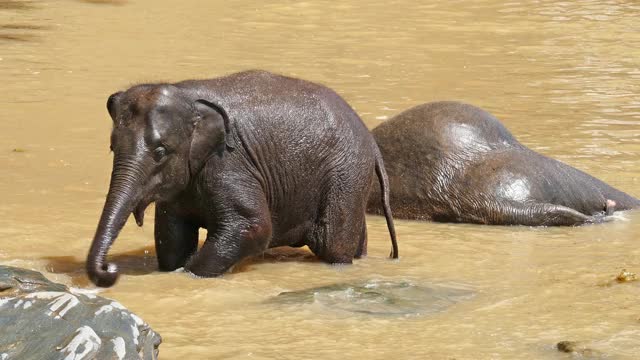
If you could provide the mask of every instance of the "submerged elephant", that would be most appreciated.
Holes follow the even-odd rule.
[[[503,225],[576,225],[600,221],[615,210],[624,210],[640,207],[640,201],[575,168],[531,150],[519,143],[499,121],[486,111],[471,105],[455,102],[435,102],[416,106],[383,123],[372,131],[384,159],[389,177],[392,210],[397,218]],[[379,213],[379,193],[373,191],[368,206],[368,212]]]
[[[172,84],[142,84],[110,96],[106,105],[114,123],[111,138],[111,147],[114,157],[110,188],[87,261],[87,269],[90,279],[99,286],[107,287],[115,284],[118,274],[116,265],[106,263],[107,252],[132,212],[141,227],[145,208],[152,202],[156,202],[155,225],[155,244],[160,270],[171,271],[181,267],[197,276],[208,277],[221,275],[242,258],[259,253],[270,247],[307,245],[321,259],[330,263],[351,263],[353,258],[366,254],[367,240],[365,214],[367,200],[377,174],[383,196],[384,210],[393,246],[392,257],[397,258],[397,244],[389,205],[387,176],[375,141],[359,117],[343,99],[330,89],[310,82],[259,71],[250,71],[208,80],[190,80]],[[197,251],[199,227],[208,229],[205,244]]]

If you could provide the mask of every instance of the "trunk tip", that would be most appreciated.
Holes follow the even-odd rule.
[[[106,265],[98,266],[88,265],[87,269],[88,275],[90,279],[96,286],[101,287],[110,287],[114,285],[117,280],[119,276],[118,272],[117,265],[110,263],[104,264]]]

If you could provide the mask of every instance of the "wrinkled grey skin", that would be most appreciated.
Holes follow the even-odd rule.
[[[397,218],[502,225],[577,225],[601,221],[615,210],[625,210],[640,207],[640,201],[577,169],[533,151],[519,143],[497,119],[482,109],[458,102],[435,102],[416,106],[383,123],[372,131],[383,156],[389,176],[392,209]],[[368,206],[368,212],[378,213],[378,194],[373,191]]]
[[[162,341],[161,337],[139,318],[114,301],[99,296],[71,291],[64,285],[51,282],[38,272],[7,266],[0,266],[0,359],[6,360],[15,359],[142,359],[149,360],[158,358],[158,347]]]
[[[262,71],[249,71],[209,80],[192,80],[171,84],[143,84],[112,95],[106,104],[114,123],[111,139],[114,161],[109,192],[87,260],[87,269],[90,279],[99,286],[110,287],[118,279],[116,266],[105,261],[108,250],[132,211],[141,227],[145,208],[152,202],[156,202],[155,229],[156,249],[160,270],[171,271],[183,266],[186,271],[201,277],[220,276],[242,258],[260,253],[270,247],[307,245],[321,259],[330,263],[351,263],[353,258],[365,255],[367,242],[365,218],[366,203],[377,173],[382,190],[384,207],[393,246],[392,256],[397,258],[397,248],[388,199],[387,178],[379,151],[371,135],[355,112],[333,91],[323,86]],[[208,229],[207,239],[201,249],[197,250],[199,227]]]

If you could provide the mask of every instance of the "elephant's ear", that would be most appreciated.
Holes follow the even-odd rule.
[[[115,122],[119,103],[119,98],[123,91],[119,91],[110,95],[107,101],[106,106],[109,113],[113,121]]]
[[[223,145],[230,149],[234,148],[230,131],[229,117],[224,109],[218,105],[202,99],[195,101],[195,107],[197,114],[197,118],[195,123],[190,146],[189,163],[190,170],[192,174],[197,173],[204,165],[207,159],[218,149]]]

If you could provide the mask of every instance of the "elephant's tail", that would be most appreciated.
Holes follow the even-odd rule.
[[[382,205],[392,243],[392,250],[390,257],[394,259],[398,259],[398,247],[394,223],[390,205],[389,186],[388,177],[384,166],[383,159],[377,144],[374,144],[375,160],[375,169],[381,189]]]

